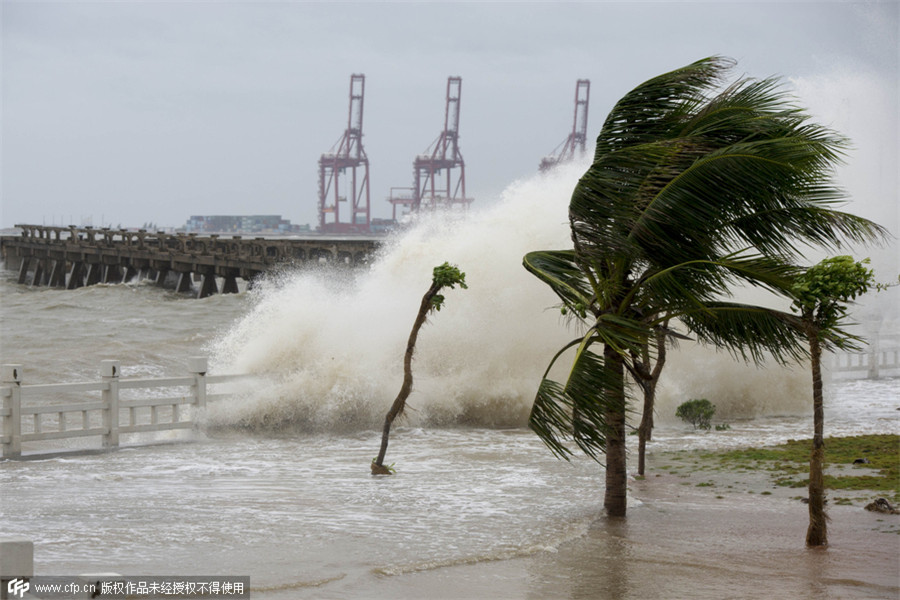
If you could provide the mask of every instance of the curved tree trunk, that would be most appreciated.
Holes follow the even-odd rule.
[[[607,396],[608,408],[606,414],[607,433],[606,438],[606,480],[604,506],[609,516],[618,517],[626,515],[627,489],[626,450],[626,425],[624,379],[624,358],[608,345],[604,349],[604,367],[607,371],[611,388],[603,391]]]
[[[644,402],[641,422],[638,429],[639,444],[638,467],[638,475],[645,476],[645,465],[646,443],[652,439],[652,430],[654,425],[653,416],[655,401],[655,390],[666,360],[666,341],[664,329],[657,329],[656,338],[657,361],[652,371],[647,375],[647,379],[642,382],[641,386],[644,396]],[[649,363],[649,352],[645,352],[646,356],[644,363],[644,370]]]
[[[388,445],[390,431],[393,421],[401,414],[405,407],[406,400],[412,390],[413,380],[411,365],[418,333],[432,307],[432,300],[442,287],[434,282],[423,297],[419,310],[408,340],[404,358],[404,377],[401,389],[386,416],[384,423],[380,450],[378,455],[371,465],[371,474],[391,474],[391,470],[383,465]]]
[[[824,439],[823,435],[824,423],[823,394],[821,371],[821,346],[815,328],[809,327],[807,333],[810,346],[813,386],[814,430],[813,446],[810,461],[809,486],[809,512],[810,522],[807,533],[806,542],[808,546],[821,546],[827,544],[827,529],[824,505]]]
[[[655,399],[655,382],[647,382],[643,389],[644,398],[642,418],[638,430],[639,445],[638,448],[638,473],[641,477],[645,475],[646,451],[646,443],[652,438],[653,418],[653,414]]]

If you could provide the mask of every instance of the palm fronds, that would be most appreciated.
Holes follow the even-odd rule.
[[[701,341],[723,347],[748,360],[761,361],[768,353],[783,362],[806,355],[797,318],[772,309],[726,301],[735,284],[759,286],[787,296],[805,245],[833,248],[844,242],[869,242],[887,238],[886,230],[868,220],[837,210],[845,194],[831,179],[849,143],[837,133],[811,122],[777,80],[741,78],[722,89],[733,60],[713,56],[651,79],[628,92],[613,108],[597,136],[594,160],[573,191],[568,210],[574,249],[530,252],[524,258],[524,267],[551,287],[567,310],[573,311],[587,326],[565,383],[543,378],[529,423],[557,455],[569,456],[563,438],[570,438],[586,453],[595,457],[606,448],[610,405],[623,397],[624,384],[611,373],[610,356],[619,356],[622,362],[646,352],[657,326],[677,318]],[[854,343],[842,331],[825,343]],[[603,344],[604,355],[591,352],[592,344]]]

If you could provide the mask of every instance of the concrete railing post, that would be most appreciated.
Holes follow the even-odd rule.
[[[868,364],[867,379],[877,379],[879,376],[880,348],[878,332],[876,332],[869,337],[868,354]]]
[[[0,598],[15,597],[8,593],[16,590],[8,590],[9,582],[16,579],[29,581],[34,575],[33,542],[27,538],[9,537],[2,537],[0,541]]]
[[[101,365],[101,378],[106,385],[102,393],[102,400],[105,407],[103,425],[106,432],[103,436],[103,444],[105,448],[117,447],[119,443],[119,385],[120,361],[114,360],[102,360]]]
[[[205,411],[207,395],[206,382],[206,376],[208,369],[208,361],[207,357],[190,357],[188,360],[188,368],[194,379],[193,387],[194,403],[198,412],[198,416],[202,418]]]
[[[21,456],[21,391],[22,367],[18,364],[7,364],[2,366],[2,386],[10,388],[10,395],[3,398],[3,407],[5,415],[2,433],[4,439],[2,456],[9,458]]]

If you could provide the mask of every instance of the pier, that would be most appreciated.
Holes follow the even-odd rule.
[[[184,234],[125,230],[30,225],[16,225],[22,232],[17,236],[0,236],[0,254],[7,269],[18,271],[19,284],[70,289],[101,283],[118,283],[150,278],[158,285],[172,287],[179,292],[194,292],[199,299],[217,293],[237,293],[239,278],[252,284],[254,279],[277,265],[298,266],[323,265],[352,267],[366,264],[384,239],[376,236],[312,236],[301,238],[278,238]]]

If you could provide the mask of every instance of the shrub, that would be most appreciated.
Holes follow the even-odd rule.
[[[692,399],[680,405],[676,411],[676,416],[693,425],[694,429],[699,428],[706,430],[711,429],[711,420],[716,410],[715,406],[705,399]]]

